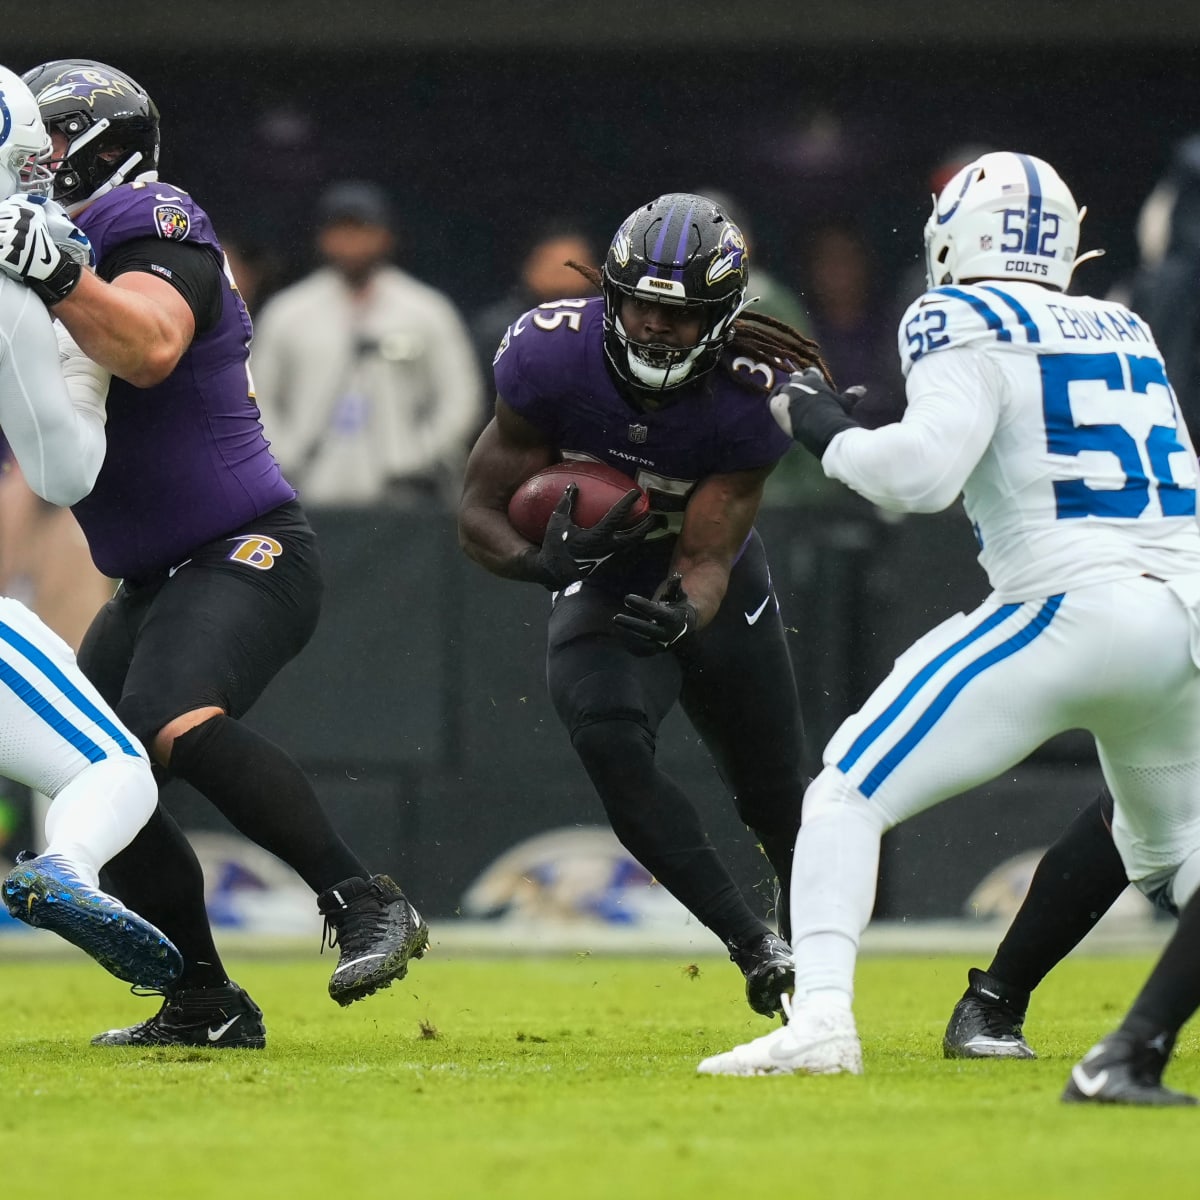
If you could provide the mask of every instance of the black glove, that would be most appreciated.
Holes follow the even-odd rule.
[[[636,488],[631,489],[591,528],[576,526],[571,519],[578,486],[572,482],[566,488],[547,525],[541,547],[527,550],[528,576],[553,591],[586,577],[619,550],[642,540],[659,523],[652,513],[630,528],[622,528],[642,493]]]
[[[656,590],[654,599],[649,600],[636,594],[627,595],[624,602],[628,612],[615,614],[613,621],[629,649],[641,657],[667,650],[697,626],[697,612],[683,591],[680,574],[674,574]]]
[[[861,427],[850,414],[854,404],[861,398],[864,389],[855,387],[842,394],[828,384],[818,369],[811,367],[801,372],[793,373],[787,382],[776,388],[769,398],[770,410],[782,430],[820,459],[835,436],[844,430]]]
[[[82,273],[81,263],[56,243],[44,209],[41,204],[24,196],[14,196],[0,203],[0,269],[16,280],[25,284],[49,307],[66,298],[78,283]]]

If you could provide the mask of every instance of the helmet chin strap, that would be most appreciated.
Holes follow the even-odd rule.
[[[724,341],[726,332],[740,313],[749,305],[757,301],[758,297],[744,296],[736,308],[714,327],[679,361],[664,367],[654,367],[638,357],[634,348],[645,345],[629,337],[617,313],[613,318],[618,337],[625,347],[627,363],[630,371],[637,380],[651,390],[662,391],[681,385],[692,374],[695,362],[703,352],[709,349],[716,343]]]
[[[89,196],[66,207],[67,214],[72,217],[101,197],[127,181],[127,176],[143,160],[143,154],[137,150],[127,158],[100,187]],[[156,169],[138,173],[133,177],[132,182],[152,182],[157,180],[158,176]]]

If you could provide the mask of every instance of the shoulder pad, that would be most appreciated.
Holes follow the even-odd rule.
[[[911,305],[902,318],[898,332],[898,346],[905,376],[914,363],[927,354],[956,346],[975,345],[1036,343],[1041,339],[1036,324],[1029,312],[1003,284],[988,283],[937,287],[927,292]]]

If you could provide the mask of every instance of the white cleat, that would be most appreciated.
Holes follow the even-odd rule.
[[[698,1074],[749,1076],[776,1074],[863,1074],[862,1053],[853,1015],[850,1010],[826,1004],[792,1003],[784,996],[784,1006],[788,1019],[785,1025],[769,1034],[720,1054],[706,1058],[697,1067]]]

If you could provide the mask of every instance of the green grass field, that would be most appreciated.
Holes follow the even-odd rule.
[[[964,981],[968,959],[944,957],[863,958],[857,1006],[867,1065],[865,1077],[717,1079],[694,1075],[700,1057],[769,1030],[742,1002],[739,976],[728,962],[703,957],[697,974],[686,960],[579,956],[504,960],[430,955],[402,985],[341,1011],[324,995],[328,961],[235,960],[236,976],[267,1012],[266,1051],[137,1051],[91,1048],[89,1034],[151,1014],[155,1002],[133,997],[84,959],[0,965],[0,1147],[6,1196],[191,1198],[396,1196],[411,1197],[917,1197],[1086,1197],[1090,1200],[1160,1194],[1195,1195],[1200,1165],[1200,1112],[1076,1108],[1057,1099],[1073,1061],[1116,1022],[1147,970],[1146,957],[1078,958],[1065,963],[1039,992],[1027,1031],[1042,1057],[1036,1062],[950,1063],[940,1058],[940,1032]],[[1169,1082],[1200,1091],[1200,1038],[1185,1031]]]

